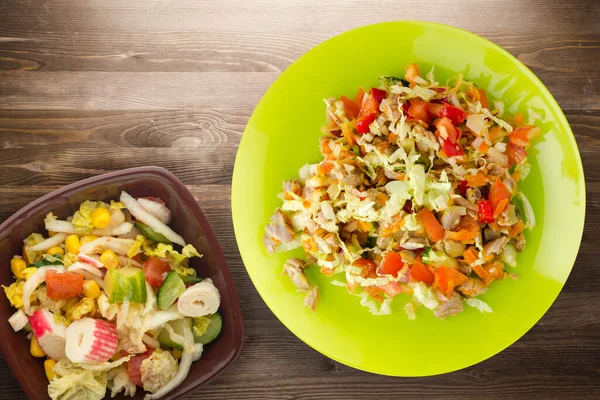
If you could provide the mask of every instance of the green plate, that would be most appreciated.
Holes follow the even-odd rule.
[[[233,175],[232,208],[236,238],[246,268],[256,288],[273,313],[297,336],[313,348],[339,362],[369,372],[398,376],[423,376],[445,373],[470,366],[496,354],[524,335],[548,310],[566,281],[576,258],[583,230],[586,201],[583,170],[575,140],[567,121],[553,97],[536,76],[514,57],[496,45],[471,33],[447,26],[430,23],[402,21],[372,25],[346,32],[315,47],[292,65],[276,80],[257,106],[248,124],[239,147]],[[392,316],[374,316],[342,287],[334,286],[316,270],[308,272],[309,280],[319,284],[321,300],[315,313],[303,307],[303,294],[297,292],[287,277],[280,277],[283,261],[292,256],[304,256],[301,250],[273,256],[267,254],[262,243],[263,230],[274,210],[282,202],[276,197],[284,180],[296,177],[299,167],[319,160],[318,140],[325,115],[323,98],[354,95],[358,87],[377,86],[380,75],[402,75],[407,63],[417,62],[425,73],[435,64],[436,78],[440,82],[461,72],[470,80],[487,89],[490,98],[503,99],[510,114],[519,111],[527,115],[527,109],[532,108],[542,116],[542,138],[536,140],[530,155],[533,170],[520,187],[530,200],[537,217],[537,228],[526,233],[527,248],[518,258],[518,266],[511,271],[520,276],[516,281],[509,279],[494,284],[483,298],[495,312],[484,314],[468,306],[462,314],[440,322],[425,308],[418,309],[416,320],[410,322],[401,310],[408,297],[401,295],[394,299]]]

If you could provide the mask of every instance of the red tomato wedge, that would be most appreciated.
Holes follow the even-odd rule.
[[[378,104],[382,102],[382,100],[386,98],[387,96],[387,92],[384,90],[379,89],[372,87],[370,91],[372,96]]]
[[[357,120],[356,125],[357,132],[361,134],[365,134],[369,132],[370,128],[369,128],[371,123],[377,118],[377,115],[374,113],[363,117],[361,117]]]
[[[84,280],[82,274],[68,273],[59,273],[54,270],[46,271],[46,286],[47,296],[53,300],[61,300],[76,296],[82,293],[83,283]]]
[[[383,261],[378,270],[379,274],[387,274],[392,276],[397,277],[399,271],[404,267],[404,263],[398,253],[392,251],[392,252],[387,253]]]
[[[444,238],[444,230],[442,226],[430,210],[424,207],[417,215],[418,220],[420,221],[424,228],[430,240],[437,242]]]
[[[351,120],[357,118],[357,117],[359,113],[360,109],[359,105],[345,96],[341,95],[340,99],[344,105],[345,114],[348,119]]]
[[[410,267],[410,277],[412,281],[418,282],[422,282],[429,286],[433,284],[434,280],[434,275],[425,264],[422,263],[420,257],[415,260],[415,261]]]
[[[462,123],[466,119],[466,115],[464,111],[457,107],[444,103],[443,107],[440,111],[440,116],[449,118],[455,125]]]
[[[163,283],[166,278],[167,274],[172,270],[170,266],[167,262],[156,257],[151,257],[144,262],[143,267],[144,272],[146,281],[153,287],[160,287]]]
[[[442,266],[435,269],[435,282],[440,291],[447,297],[451,295],[455,287],[467,282],[468,278],[466,276],[454,269]]]

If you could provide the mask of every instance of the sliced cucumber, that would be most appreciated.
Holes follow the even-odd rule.
[[[191,284],[193,284],[192,285],[200,282],[205,278],[202,278],[190,275],[180,275],[181,278],[186,285]]]
[[[157,301],[159,309],[164,310],[168,309],[172,305],[173,305],[179,296],[184,293],[186,288],[184,283],[181,277],[174,271],[171,271],[167,276],[164,282],[160,288],[157,294]]]
[[[167,244],[173,243],[162,234],[155,231],[147,225],[138,221],[133,224],[140,232],[144,236],[154,241]]]
[[[209,343],[213,341],[220,334],[222,327],[222,319],[219,313],[216,313],[206,317],[201,317],[202,319],[209,318],[210,322],[204,333],[198,337],[195,333],[195,342],[200,343],[204,345]],[[206,322],[199,319],[194,318],[194,327],[198,323],[200,329],[204,328]],[[194,330],[197,331],[198,329]]]
[[[159,335],[158,340],[163,347],[175,348],[183,351],[183,345],[173,340],[167,330],[163,329]],[[175,333],[181,335],[182,337],[186,324],[190,329],[192,322],[190,318],[185,318],[177,320],[171,321],[167,323],[172,327]]]
[[[145,276],[143,270],[135,267],[126,267],[107,271],[104,281],[104,290],[107,296],[110,304],[121,303],[127,300],[133,303],[145,303],[147,299],[147,294],[145,280]]]

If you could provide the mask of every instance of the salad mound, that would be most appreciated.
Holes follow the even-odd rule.
[[[192,363],[200,359],[205,345],[213,341],[221,332],[220,294],[210,279],[197,277],[195,269],[189,267],[189,258],[201,256],[195,248],[169,227],[171,212],[160,198],[134,198],[123,191],[118,202],[84,201],[73,215],[62,221],[50,212],[45,219],[46,235],[34,232],[24,240],[23,254],[14,256],[10,266],[16,280],[9,286],[3,286],[7,298],[17,310],[8,320],[14,331],[23,331],[31,341],[30,348],[32,356],[45,359],[44,368],[49,381],[48,394],[54,400],[73,399],[102,400],[109,390],[112,397],[122,392],[125,396],[135,396],[138,386],[148,393],[144,399],[159,399],[179,385],[187,377]]]
[[[494,281],[517,276],[506,271],[516,266],[516,254],[525,248],[524,229],[535,227],[534,214],[526,196],[518,190],[517,183],[526,178],[530,169],[526,151],[541,130],[533,125],[538,116],[532,111],[526,124],[520,113],[509,119],[504,116],[504,102],[489,102],[486,92],[460,75],[443,85],[435,81],[433,69],[423,78],[416,63],[407,66],[404,78],[385,76],[380,79],[381,85],[366,91],[361,87],[353,98],[325,99],[327,120],[320,139],[320,150],[323,160],[300,168],[298,178],[284,182],[281,207],[277,209],[265,229],[264,244],[270,254],[302,247],[307,259],[290,258],[282,268],[300,292],[305,292],[304,305],[314,310],[318,300],[318,287],[309,282],[304,270],[315,264],[323,275],[335,277],[332,284],[344,287],[375,315],[391,314],[390,302],[400,293],[413,294],[403,309],[410,319],[415,319],[415,309],[424,306],[440,319],[460,313],[465,303],[483,312],[493,311],[480,297]]]

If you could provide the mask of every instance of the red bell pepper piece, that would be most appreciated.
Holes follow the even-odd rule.
[[[373,113],[366,116],[362,117],[361,117],[357,120],[356,125],[357,132],[361,134],[365,134],[369,132],[369,127],[372,122],[377,118],[377,113]]]
[[[465,120],[466,116],[465,112],[459,108],[451,105],[445,102],[443,107],[440,112],[440,116],[449,118],[456,126],[461,123]]]
[[[384,90],[379,89],[372,87],[371,90],[371,94],[377,103],[380,104],[382,100],[386,98],[387,96],[387,92]]]
[[[404,267],[404,263],[402,259],[398,253],[392,251],[392,252],[387,253],[382,263],[379,268],[379,272],[383,274],[387,274],[396,277],[401,269]]]
[[[465,154],[463,150],[459,144],[457,143],[453,143],[449,140],[443,140],[443,148],[445,152],[449,157],[456,156],[462,156]]]
[[[494,221],[492,206],[491,206],[490,202],[486,200],[483,200],[479,202],[478,207],[478,218],[480,222],[485,223],[490,223]]]
[[[359,105],[345,96],[341,95],[340,99],[344,105],[344,107],[345,113],[348,119],[354,119],[358,116],[360,109]]]
[[[436,120],[434,123],[437,129],[435,134],[445,140],[449,140],[452,143],[456,143],[460,137],[461,133],[454,125],[451,119],[447,117],[443,117]]]

